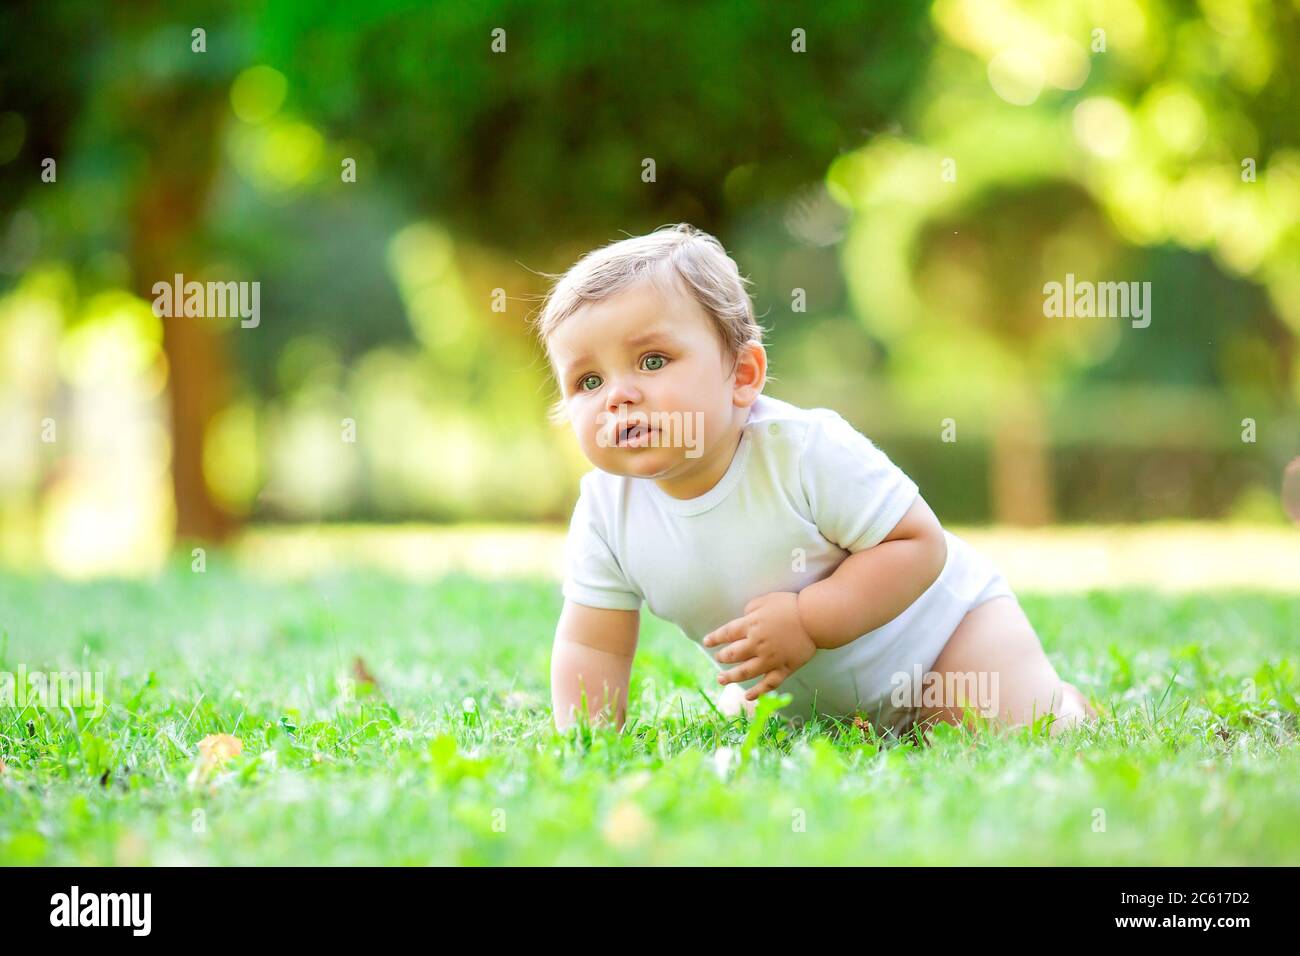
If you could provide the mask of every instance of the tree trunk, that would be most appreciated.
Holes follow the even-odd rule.
[[[176,273],[202,281],[192,245],[213,176],[218,149],[219,100],[176,97],[163,102],[150,100],[147,132],[149,161],[133,207],[131,250],[135,292],[152,302],[154,282],[172,282]],[[172,482],[175,504],[177,537],[222,541],[235,529],[235,519],[213,499],[203,474],[203,447],[207,426],[228,399],[229,380],[225,343],[206,318],[183,316],[183,306],[172,310],[182,314],[163,318],[163,345],[168,364],[168,387],[172,443]]]
[[[1031,384],[1019,383],[1005,400],[991,442],[991,488],[994,519],[997,523],[1024,526],[1044,526],[1055,520],[1048,438],[1043,400],[1038,390]]]

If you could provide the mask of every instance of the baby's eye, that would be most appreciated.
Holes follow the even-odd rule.
[[[579,391],[589,391],[599,387],[600,379],[599,375],[591,374],[579,379],[578,386]],[[587,383],[594,381],[597,383],[588,387]]]
[[[642,364],[646,370],[653,371],[657,370],[663,367],[667,360],[665,356],[654,354],[645,357]],[[660,363],[652,367],[646,367],[646,362],[657,362]]]

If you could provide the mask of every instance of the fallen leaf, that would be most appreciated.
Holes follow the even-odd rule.
[[[223,762],[242,753],[242,742],[239,738],[226,734],[216,734],[207,736],[199,741],[198,745],[202,759],[206,759]]]
[[[369,684],[377,690],[381,689],[378,681],[369,670],[363,658],[356,656],[353,662],[353,675],[356,680],[361,683]]]
[[[239,738],[226,734],[207,735],[198,742],[199,756],[188,778],[190,784],[205,782],[226,762],[242,753],[242,742]]]

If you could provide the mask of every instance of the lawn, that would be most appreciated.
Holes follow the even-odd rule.
[[[587,864],[591,863],[856,864],[944,863],[1285,864],[1300,862],[1300,752],[1296,746],[1300,599],[1279,593],[1218,592],[1171,595],[1137,591],[1021,596],[1062,676],[1088,693],[1106,715],[1098,726],[1052,739],[1026,730],[1000,737],[951,730],[928,747],[878,744],[853,725],[814,721],[797,731],[720,717],[703,695],[717,696],[703,656],[672,626],[645,613],[627,730],[554,732],[549,707],[549,653],[561,596],[552,580],[493,581],[457,573],[426,584],[367,570],[283,581],[212,556],[202,575],[177,562],[155,581],[73,583],[47,577],[0,574],[0,670],[104,672],[104,711],[0,707],[0,862],[11,864]],[[199,740],[216,733],[238,737],[243,751],[225,761],[200,755]]]

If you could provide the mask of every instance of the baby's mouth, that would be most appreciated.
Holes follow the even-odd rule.
[[[634,423],[619,428],[617,432],[617,443],[620,447],[625,446],[639,446],[647,443],[655,430],[642,423]]]

